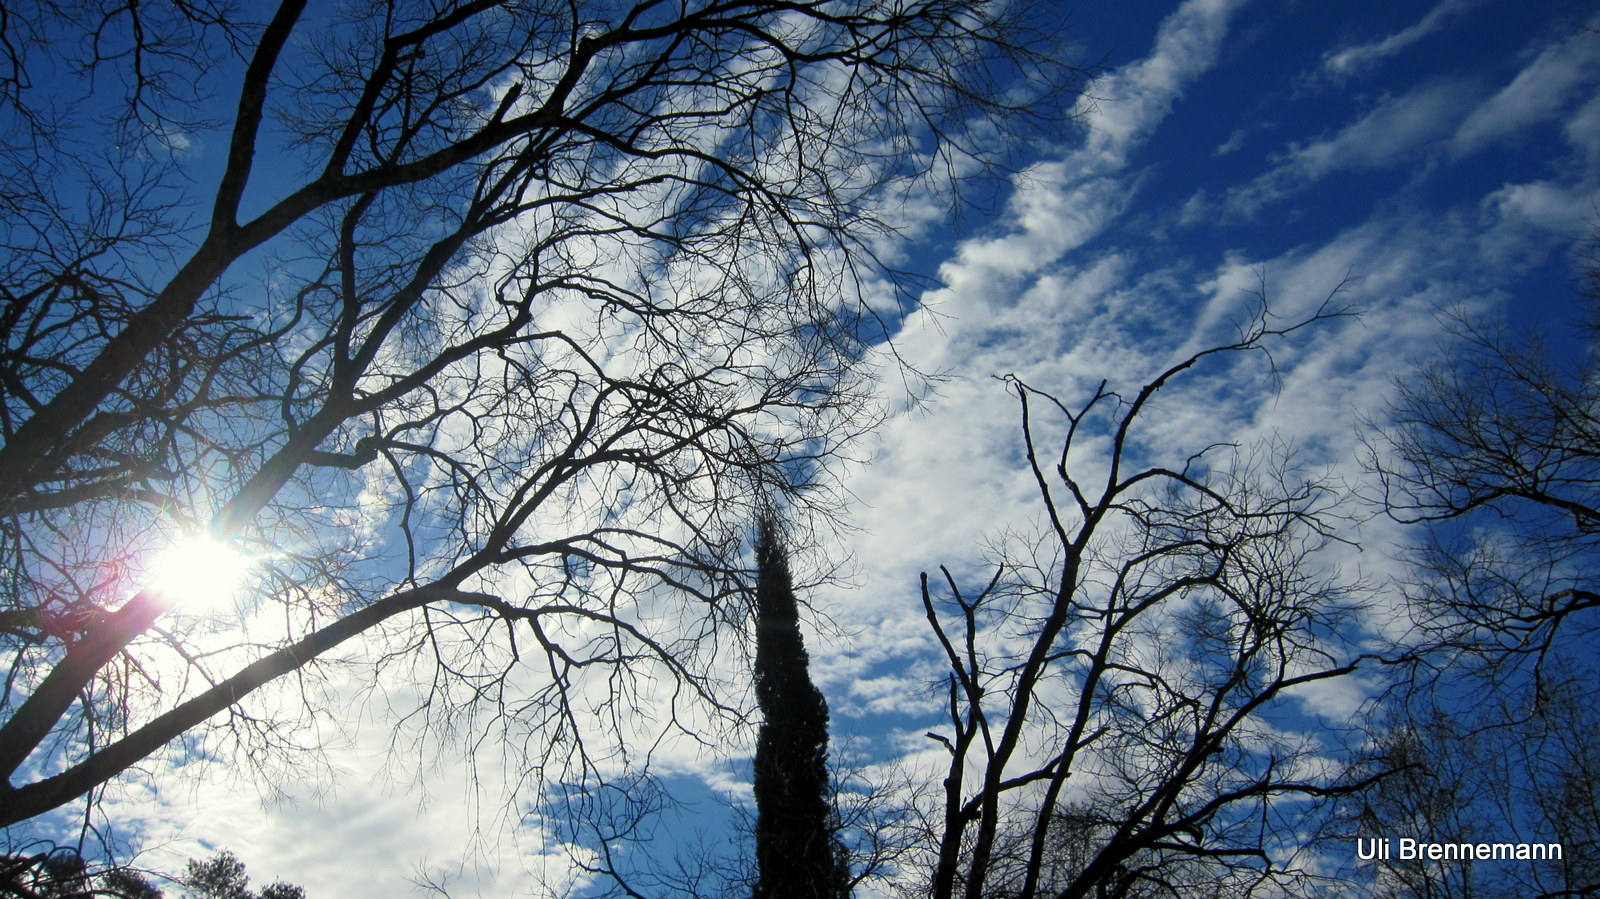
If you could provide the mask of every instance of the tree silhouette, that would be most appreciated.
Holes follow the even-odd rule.
[[[754,891],[755,899],[835,899],[849,895],[849,872],[834,833],[827,764],[829,716],[826,701],[809,676],[809,659],[799,627],[798,605],[787,553],[773,518],[760,519],[756,549],[757,561],[755,687],[762,718],[754,760],[754,792],[757,808],[755,827],[758,879]]]
[[[1594,636],[1600,604],[1600,346],[1591,336],[1571,366],[1554,359],[1537,334],[1516,335],[1502,324],[1453,316],[1449,323],[1458,340],[1399,383],[1382,425],[1370,433],[1368,465],[1381,479],[1381,505],[1393,519],[1417,526],[1412,575],[1406,589],[1413,627],[1413,650],[1428,657],[1431,668],[1469,670],[1500,686],[1537,683],[1548,663]],[[1589,312],[1600,323],[1599,301]]]
[[[1394,656],[1408,663],[1386,696],[1387,714],[1372,723],[1371,742],[1403,767],[1358,808],[1368,832],[1431,832],[1440,840],[1562,842],[1567,857],[1559,864],[1500,863],[1456,868],[1391,860],[1379,864],[1378,894],[1402,897],[1592,895],[1600,891],[1600,867],[1594,861],[1600,828],[1600,760],[1591,738],[1600,719],[1589,699],[1600,676],[1592,646],[1600,621],[1600,232],[1594,232],[1579,246],[1580,279],[1575,287],[1588,306],[1586,327],[1571,329],[1582,341],[1565,348],[1536,329],[1520,331],[1501,321],[1453,313],[1445,317],[1452,341],[1397,382],[1394,397],[1368,430],[1367,464],[1382,489],[1376,501],[1391,518],[1411,526],[1410,565],[1401,583],[1410,627],[1395,640]]]

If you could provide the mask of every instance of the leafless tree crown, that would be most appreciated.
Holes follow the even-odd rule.
[[[1162,448],[1140,434],[1162,392],[1192,369],[1241,352],[1261,352],[1291,332],[1339,314],[1331,305],[1297,325],[1279,326],[1263,311],[1234,341],[1183,358],[1127,397],[1102,384],[1076,407],[1015,377],[1007,379],[1020,404],[1026,461],[1043,507],[1039,534],[1007,536],[988,584],[968,587],[950,570],[922,582],[923,608],[947,659],[947,722],[929,735],[951,753],[940,806],[929,813],[929,879],[919,892],[938,897],[1110,897],[1242,895],[1307,886],[1315,875],[1297,860],[1296,830],[1322,800],[1362,789],[1341,764],[1323,755],[1316,729],[1286,725],[1297,691],[1355,672],[1360,658],[1352,637],[1363,589],[1320,558],[1339,542],[1339,490],[1296,469],[1286,445]]]

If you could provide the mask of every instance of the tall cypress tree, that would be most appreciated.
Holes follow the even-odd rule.
[[[828,712],[825,700],[808,675],[809,660],[798,625],[798,606],[788,559],[772,519],[766,517],[759,523],[756,550],[758,574],[756,597],[757,635],[755,678],[757,700],[763,716],[754,759],[754,793],[757,807],[756,850],[759,873],[754,899],[838,899],[849,895],[848,872],[831,825],[827,770]]]

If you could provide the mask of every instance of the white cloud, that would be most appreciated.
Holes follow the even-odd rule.
[[[463,761],[433,754],[416,774],[385,770],[382,761],[389,756],[388,731],[382,725],[356,730],[349,743],[328,745],[315,755],[293,756],[277,768],[270,803],[245,772],[198,762],[153,766],[161,791],[122,786],[107,799],[107,811],[116,820],[139,820],[140,841],[146,848],[137,863],[154,870],[180,874],[186,861],[226,849],[241,857],[257,887],[278,879],[298,884],[314,897],[426,894],[412,882],[422,876],[449,879],[456,897],[560,894],[561,884],[576,885],[586,877],[572,865],[567,847],[532,822],[519,824],[510,808],[473,802],[475,788],[490,796],[504,784],[474,784],[474,778],[497,778],[496,767],[484,764],[471,771]],[[360,702],[328,705],[326,712],[348,722],[363,717]]]
[[[1472,89],[1465,81],[1442,81],[1423,85],[1399,95],[1384,98],[1362,117],[1328,137],[1301,145],[1293,145],[1274,167],[1244,185],[1229,190],[1222,204],[1229,215],[1247,218],[1335,172],[1343,170],[1372,169],[1395,166],[1427,146],[1449,136],[1472,102]]]
[[[1213,149],[1213,156],[1226,156],[1238,151],[1244,144],[1250,129],[1244,128],[1239,128],[1232,133],[1227,141]]]
[[[1230,18],[1246,0],[1189,0],[1162,23],[1151,55],[1101,77],[1091,88],[1098,100],[1084,99],[1078,108],[1087,131],[1084,145],[1060,159],[1032,166],[1017,179],[1007,218],[1011,228],[1001,236],[964,241],[955,259],[941,268],[940,275],[949,289],[927,299],[940,315],[986,314],[964,302],[981,298],[986,291],[965,289],[970,285],[990,286],[1001,280],[1031,277],[1096,236],[1111,221],[1120,216],[1137,190],[1137,182],[1114,177],[1128,166],[1128,154],[1151,135],[1189,84],[1215,64]]]
[[[1553,181],[1541,181],[1506,185],[1485,199],[1485,208],[1500,216],[1509,216],[1524,220],[1544,230],[1574,238],[1584,233],[1595,218],[1600,197],[1588,192],[1576,192],[1569,186]]]
[[[1437,138],[1446,132],[1470,101],[1470,89],[1464,83],[1447,81],[1424,86],[1381,103],[1367,115],[1326,140],[1316,142],[1294,151],[1292,164],[1312,179],[1340,169],[1385,167],[1396,163],[1412,150]]]
[[[1507,86],[1483,101],[1473,83],[1457,79],[1430,82],[1380,100],[1362,117],[1326,137],[1290,147],[1269,170],[1228,191],[1217,204],[1227,217],[1249,219],[1337,172],[1399,167],[1442,147],[1453,160],[1500,140],[1509,139],[1530,127],[1568,115],[1563,129],[1569,143],[1587,158],[1587,172],[1573,172],[1561,183],[1508,184],[1493,200],[1493,206],[1540,221],[1549,230],[1568,226],[1574,219],[1573,184],[1591,179],[1600,155],[1600,102],[1592,99],[1569,113],[1573,97],[1591,95],[1600,82],[1600,59],[1594,34],[1578,33],[1543,49]],[[1197,192],[1181,211],[1180,222],[1191,225],[1215,214],[1213,203]]]
[[[1586,156],[1586,163],[1592,171],[1600,163],[1600,122],[1600,96],[1596,96],[1569,118],[1565,126],[1565,131],[1569,144]]]
[[[1126,163],[1126,151],[1150,134],[1194,78],[1213,66],[1231,17],[1247,0],[1190,0],[1162,22],[1151,56],[1119,69],[1095,84],[1092,91],[1105,102],[1086,101],[1081,108],[1089,115],[1090,136],[1086,148],[1076,162],[1098,161],[1100,171],[1119,168]]]
[[[1593,97],[1600,74],[1600,35],[1586,31],[1579,31],[1564,40],[1547,47],[1505,87],[1471,113],[1461,125],[1453,140],[1453,152],[1463,155],[1480,149],[1493,141],[1512,138],[1519,132],[1535,124],[1556,118],[1574,96]]]
[[[1348,76],[1372,67],[1438,30],[1471,7],[1476,0],[1443,0],[1415,24],[1379,40],[1353,46],[1326,54],[1324,58],[1324,70],[1336,76]]]

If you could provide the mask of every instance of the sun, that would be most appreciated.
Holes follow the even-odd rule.
[[[156,557],[148,587],[158,592],[169,604],[194,611],[215,607],[232,600],[238,593],[251,566],[251,558],[213,537],[202,535],[191,535],[177,539]]]

